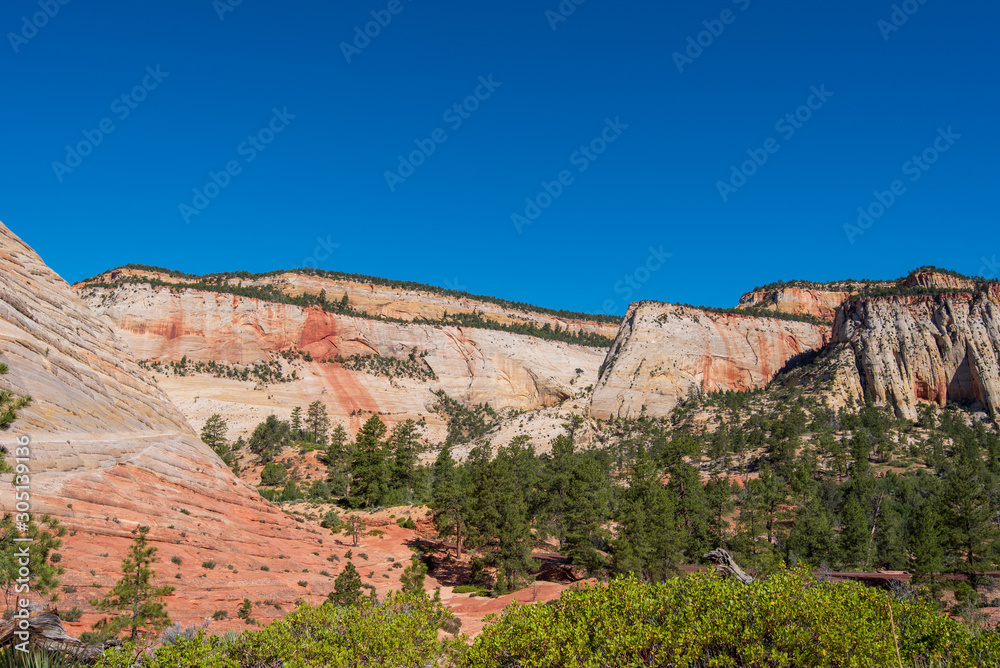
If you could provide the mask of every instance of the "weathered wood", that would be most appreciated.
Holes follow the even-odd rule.
[[[59,617],[50,611],[31,611],[26,621],[14,618],[0,622],[0,647],[20,645],[25,639],[18,633],[26,630],[21,628],[21,622],[27,621],[28,646],[53,652],[66,653],[85,660],[95,660],[105,649],[104,645],[90,645],[68,635]]]
[[[745,584],[753,583],[754,578],[748,575],[736,562],[730,553],[724,549],[718,548],[702,557],[716,565],[716,572],[727,578],[731,577]]]

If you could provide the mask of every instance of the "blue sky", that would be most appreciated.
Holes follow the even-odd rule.
[[[997,127],[1000,5],[969,0],[875,1],[768,3],[758,0],[665,3],[555,0],[268,2],[257,0],[190,0],[150,3],[62,0],[8,0],[0,11],[0,62],[6,94],[0,173],[0,218],[71,282],[130,261],[200,273],[227,270],[263,271],[304,265],[443,285],[558,308],[622,314],[630,300],[645,299],[732,306],[744,290],[782,278],[894,277],[925,263],[969,273],[1000,274],[996,202],[1000,132]],[[872,216],[857,224],[859,206]]]

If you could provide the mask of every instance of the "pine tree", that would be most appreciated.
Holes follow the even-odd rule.
[[[238,474],[239,470],[238,458],[232,447],[227,440],[228,425],[222,416],[214,413],[206,422],[201,432],[201,440],[212,448],[212,449],[229,468],[233,470],[234,474]]]
[[[215,450],[220,445],[226,442],[228,429],[227,424],[223,417],[218,414],[213,414],[206,421],[201,432],[201,440]]]
[[[427,566],[416,556],[412,556],[410,565],[404,568],[401,578],[402,591],[405,593],[415,593],[425,595],[424,584],[427,571]]]
[[[831,552],[833,543],[832,539],[833,531],[829,515],[819,498],[814,496],[808,500],[796,517],[791,529],[786,546],[790,558],[793,554],[800,561],[809,566],[816,567],[828,562]]]
[[[628,487],[622,490],[618,511],[615,518],[619,525],[617,535],[612,544],[615,570],[622,573],[635,573],[644,581],[662,581],[674,574],[681,563],[682,538],[678,530],[673,499],[660,480],[660,473],[644,450],[640,448],[630,474]]]
[[[30,568],[28,583],[32,592],[39,594],[47,594],[59,586],[59,578],[64,572],[63,567],[54,562],[53,557],[62,544],[61,538],[67,533],[66,528],[50,515],[44,515],[36,522],[34,518],[30,518],[24,531],[20,531],[13,515],[4,514],[0,520],[0,590],[3,594],[5,603],[8,609],[13,609],[19,593],[18,588],[23,584],[21,569],[24,565],[20,561],[18,554],[22,549],[27,549]],[[14,542],[20,538],[30,538],[30,541]]]
[[[611,496],[610,461],[604,453],[577,453],[571,434],[563,434],[553,440],[551,453],[545,460],[542,468],[538,516],[545,532],[557,538],[560,550],[574,565],[592,575],[599,573],[604,568],[604,558],[596,547],[605,544],[609,537],[604,527],[610,517]]]
[[[354,606],[360,603],[362,596],[362,591],[363,587],[361,578],[356,568],[352,562],[348,561],[344,569],[336,578],[334,584],[334,591],[328,594],[328,600],[335,605],[344,606]]]
[[[884,569],[899,570],[906,568],[907,560],[903,521],[899,505],[893,497],[887,495],[883,498],[874,535],[874,557],[873,566]]]
[[[290,424],[291,428],[292,436],[295,439],[302,439],[304,435],[303,428],[302,413],[302,409],[300,406],[296,406],[293,410],[291,414]]]
[[[350,495],[349,502],[354,507],[377,507],[387,497],[391,489],[392,473],[389,461],[387,444],[382,440],[387,431],[386,426],[377,415],[373,415],[358,432],[355,441],[355,449],[352,466]]]
[[[532,547],[530,499],[538,476],[538,466],[528,437],[516,437],[511,443],[499,449],[494,459],[489,459],[489,446],[477,446],[470,454],[469,463],[472,482],[472,501],[470,510],[468,543],[479,550],[480,554],[473,562],[474,573],[481,577],[487,567],[496,568],[494,588],[500,594],[517,589],[526,579],[527,573],[536,566],[531,557]]]
[[[732,499],[733,489],[728,478],[713,476],[708,482],[705,487],[706,498],[711,515],[711,519],[709,523],[709,536],[715,546],[726,546],[728,541],[729,523],[725,518],[735,507]]]
[[[359,543],[359,539],[366,527],[362,520],[357,515],[349,515],[345,523],[345,533],[351,537],[353,546],[357,547]]]
[[[950,470],[945,473],[939,503],[947,549],[965,560],[959,570],[966,573],[988,570],[995,564],[997,555],[993,548],[1000,534],[995,521],[996,507],[992,505],[990,493],[995,484],[984,463],[977,446],[971,445],[959,448],[958,456]]]
[[[676,516],[681,533],[684,554],[689,562],[694,562],[711,549],[710,545],[711,541],[709,533],[710,511],[704,488],[701,483],[699,470],[681,459],[677,464],[670,469],[670,480],[667,487],[674,500]]]
[[[425,492],[418,492],[417,487],[420,477],[418,473],[418,458],[421,448],[419,440],[419,433],[416,423],[409,419],[394,426],[388,442],[388,447],[391,452],[392,462],[392,480],[390,484],[394,491],[396,497],[394,505],[411,504],[425,496]]]
[[[934,575],[943,571],[945,552],[940,524],[940,519],[934,508],[934,504],[929,500],[924,502],[916,509],[908,532],[911,569],[918,578],[929,578],[933,583]]]
[[[849,494],[840,513],[841,521],[841,532],[837,542],[837,552],[841,563],[849,566],[864,567],[868,564],[868,550],[870,535],[870,526],[855,494]]]
[[[433,467],[432,501],[431,506],[435,527],[442,538],[456,537],[456,557],[462,559],[462,541],[465,534],[469,502],[467,472],[465,468],[457,467],[451,455],[450,446],[446,445],[439,454]]]
[[[311,442],[320,445],[325,445],[330,425],[330,421],[325,406],[321,401],[317,400],[308,406],[306,418],[306,438]]]
[[[259,457],[261,463],[266,464],[273,460],[286,444],[290,435],[290,426],[287,422],[280,420],[272,414],[256,427],[247,446],[251,452]]]
[[[342,497],[347,495],[350,487],[351,471],[354,453],[354,445],[343,425],[338,423],[331,433],[327,446],[323,454],[323,461],[328,466],[327,480],[330,484],[331,494],[337,497]]]
[[[140,628],[149,632],[157,632],[169,626],[171,622],[163,603],[159,600],[173,592],[172,586],[154,587],[152,581],[155,576],[152,566],[157,560],[155,556],[157,548],[146,543],[149,527],[141,526],[132,532],[135,536],[122,563],[123,576],[103,598],[91,602],[94,607],[103,612],[109,612],[115,615],[110,621],[106,618],[94,627],[115,638],[125,629],[130,629],[130,638],[137,639]]]

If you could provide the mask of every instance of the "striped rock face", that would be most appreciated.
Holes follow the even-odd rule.
[[[653,302],[639,302],[630,307],[617,338],[604,363],[601,379],[595,389],[591,407],[591,416],[602,419],[609,417],[638,417],[644,409],[649,417],[667,416],[681,399],[693,392],[744,391],[763,387],[783,369],[820,350],[830,339],[830,328],[802,322],[708,312],[687,307]]]
[[[323,569],[335,576],[341,569],[347,547],[338,545],[329,532],[310,529],[261,499],[255,489],[238,479],[200,439],[183,414],[142,370],[108,321],[95,314],[30,248],[0,224],[0,359],[11,371],[0,378],[0,388],[34,399],[0,440],[13,457],[16,438],[30,438],[30,500],[32,514],[50,513],[69,529],[60,548],[63,584],[77,587],[76,592],[60,592],[59,608],[66,609],[103,594],[121,577],[121,561],[138,525],[150,526],[149,541],[158,548],[157,584],[177,587],[166,603],[174,620],[186,624],[201,623],[216,610],[227,610],[232,618],[244,597],[257,601],[273,599],[287,612],[298,598],[319,601],[332,589],[332,579],[318,573]],[[10,474],[0,477],[0,513],[14,511]],[[271,605],[255,608],[254,617],[264,620],[283,614]],[[99,617],[89,612],[70,631],[86,630]],[[392,543],[404,560],[410,553],[400,540]],[[383,592],[391,586],[387,578],[373,581]],[[326,561],[330,554],[340,555],[341,563]],[[229,622],[233,628],[245,627],[242,622]],[[216,568],[201,567],[213,561]]]

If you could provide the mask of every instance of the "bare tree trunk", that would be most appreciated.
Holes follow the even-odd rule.
[[[729,552],[723,549],[719,548],[703,556],[703,559],[710,561],[716,565],[716,571],[726,578],[732,577],[744,584],[750,584],[755,580],[743,571]]]

